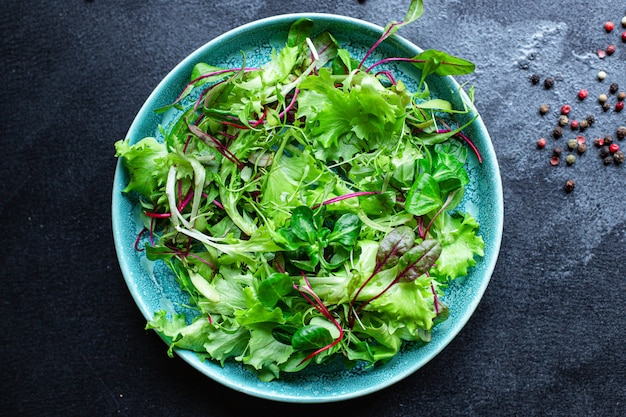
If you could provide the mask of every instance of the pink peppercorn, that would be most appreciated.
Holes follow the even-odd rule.
[[[615,105],[615,111],[620,112],[624,109],[624,102],[622,101],[618,101]]]
[[[573,120],[570,122],[570,126],[572,130],[577,130],[579,128],[579,124],[578,120]]]
[[[580,100],[584,100],[588,95],[588,91],[586,89],[582,89],[578,92],[578,96]]]
[[[626,43],[626,31],[624,31],[623,33],[622,31],[621,38],[624,43],[625,41]]]
[[[562,115],[566,115],[570,113],[571,109],[570,105],[566,105],[568,104],[562,106],[560,111]]]
[[[539,149],[543,149],[546,145],[546,139],[544,138],[539,138],[537,142],[537,146]]]
[[[619,151],[619,145],[615,143],[614,143],[609,146],[609,152],[611,153],[615,153]]]
[[[611,32],[614,28],[615,26],[613,22],[609,21],[607,21],[604,26],[606,31],[609,32]]]
[[[616,50],[616,46],[613,44],[611,44],[607,46],[606,50],[606,54],[609,55],[613,55],[613,54]]]

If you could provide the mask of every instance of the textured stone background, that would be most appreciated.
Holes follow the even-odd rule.
[[[255,415],[316,416],[515,415],[618,416],[626,410],[626,201],[626,166],[604,166],[593,147],[572,166],[551,167],[548,160],[552,147],[576,135],[568,130],[565,138],[555,142],[550,136],[559,106],[569,101],[578,119],[594,112],[598,121],[584,133],[588,140],[613,133],[618,125],[626,125],[626,113],[601,112],[595,98],[616,81],[626,91],[626,45],[619,38],[621,18],[626,14],[624,0],[519,2],[511,0],[427,1],[425,16],[399,33],[423,48],[436,48],[473,60],[478,66],[475,74],[459,79],[476,85],[476,104],[490,132],[501,167],[505,205],[505,226],[500,257],[488,290],[471,321],[442,353],[412,376],[383,391],[358,399],[326,405],[299,405],[268,402],[236,393],[202,376],[179,359],[168,359],[156,334],[143,331],[144,321],[126,288],[116,260],[110,229],[110,193],[115,165],[113,143],[124,136],[136,112],[159,80],[184,57],[212,38],[243,23],[285,12],[322,12],[342,14],[383,25],[403,17],[407,2],[375,0],[206,1],[31,1],[3,0],[0,18],[0,107],[2,158],[0,165],[0,212],[2,236],[0,295],[0,360],[2,371],[0,414],[16,416],[126,415],[131,416],[240,416],[252,409]],[[532,73],[557,78],[555,87],[548,91],[527,81]],[[595,52],[613,42],[617,53],[600,61]],[[566,195],[561,188],[568,177],[577,181],[576,191]],[[539,103],[550,103],[553,110],[543,118],[536,113]],[[605,20],[614,20],[618,26],[611,35],[602,30]],[[534,143],[540,135],[549,139],[547,148],[539,152]],[[587,87],[591,97],[579,104],[575,92]],[[600,68],[609,74],[602,84],[595,79]]]

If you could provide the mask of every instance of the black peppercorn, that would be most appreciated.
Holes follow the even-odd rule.
[[[612,83],[609,88],[609,92],[612,94],[614,94],[618,91],[619,87],[617,83]]]
[[[562,148],[559,147],[555,147],[553,150],[553,156],[558,157],[562,154]]]
[[[549,110],[550,109],[550,105],[544,103],[539,106],[539,112],[541,115],[545,115]]]
[[[606,156],[608,157],[604,157],[603,160],[604,165],[609,165],[613,162],[613,158],[610,156]]]
[[[554,138],[558,138],[562,136],[563,135],[563,131],[561,126],[556,126],[553,130],[553,134]]]
[[[555,81],[554,78],[550,77],[547,77],[544,81],[544,88],[547,89],[551,89],[554,85]]]
[[[600,157],[605,158],[610,155],[609,146],[602,146],[599,151]]]
[[[626,138],[626,127],[624,126],[619,126],[616,131],[616,135],[619,140],[624,140],[622,139]]]
[[[608,135],[604,137],[604,145],[608,146],[612,144],[613,142],[613,137],[610,135]]]
[[[575,181],[571,179],[567,180],[564,186],[564,190],[569,193],[575,189]]]
[[[602,110],[606,112],[607,111],[611,109],[611,104],[608,102],[606,102],[602,104]]]
[[[592,125],[595,121],[595,116],[593,114],[589,114],[585,119],[590,127]]]
[[[581,131],[586,129],[589,125],[588,121],[585,119],[584,119],[579,122],[579,128]]]
[[[625,158],[625,155],[623,151],[617,151],[613,156],[614,163],[618,165],[624,162]]]
[[[533,74],[530,78],[532,84],[536,84],[539,83],[540,79],[540,76],[537,74]]]
[[[582,154],[586,152],[587,148],[587,145],[584,143],[579,143],[577,147],[577,149],[578,153],[582,155]]]

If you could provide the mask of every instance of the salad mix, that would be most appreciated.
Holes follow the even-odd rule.
[[[314,21],[303,18],[292,23],[284,48],[273,51],[268,62],[258,68],[247,67],[243,56],[240,68],[222,68],[198,62],[180,98],[159,112],[175,107],[180,114],[169,126],[160,128],[165,140],[148,137],[134,143],[129,139],[116,142],[116,152],[130,175],[124,192],[137,197],[145,227],[135,245],[151,260],[166,263],[187,295],[195,316],[157,311],[146,327],[157,330],[169,343],[169,355],[176,349],[191,349],[205,359],[242,362],[266,381],[280,377],[281,372],[297,372],[312,363],[318,364],[341,358],[347,365],[384,363],[396,355],[404,342],[427,343],[434,325],[446,319],[450,311],[440,298],[451,281],[465,275],[483,253],[483,239],[478,235],[479,223],[468,213],[458,209],[469,180],[465,167],[469,151],[481,155],[462,130],[474,121],[455,123],[455,114],[468,113],[470,108],[454,109],[448,101],[431,97],[427,76],[472,73],[474,64],[437,50],[427,50],[414,57],[387,58],[366,66],[370,52],[402,26],[419,18],[423,11],[422,1],[412,1],[404,21],[389,23],[380,39],[364,57],[353,57],[328,31],[313,37]],[[413,91],[389,69],[398,62],[420,68],[422,76]]]

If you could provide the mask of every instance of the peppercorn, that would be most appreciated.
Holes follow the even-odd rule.
[[[550,109],[550,105],[544,103],[539,106],[539,112],[541,115],[545,115]]]
[[[579,128],[581,131],[585,129],[589,126],[589,122],[585,119],[584,119],[579,122]]]
[[[556,126],[553,130],[553,137],[555,138],[559,138],[563,135],[563,131],[561,127],[560,126]]]
[[[598,98],[598,100],[600,103],[604,103],[606,102],[608,98],[606,94],[600,94]]]
[[[533,74],[530,78],[531,82],[533,85],[539,83],[540,79],[540,76],[537,74]]]
[[[604,165],[609,165],[614,161],[612,160],[615,159],[610,156],[606,156],[608,157],[604,157],[603,160]]]
[[[567,164],[570,165],[574,164],[576,160],[576,156],[574,154],[570,154],[566,156],[566,160],[565,158]]]
[[[586,138],[584,136],[580,135],[579,134],[576,138],[577,143],[579,144],[586,143]]]
[[[609,147],[609,152],[614,154],[615,153],[619,151],[619,145],[615,143],[612,143]]]
[[[622,26],[626,28],[626,16],[624,16],[621,21]]]
[[[606,51],[607,55],[611,55],[615,52],[616,48],[614,44],[611,44],[607,46]]]
[[[597,52],[597,54],[600,59],[604,59],[606,56],[606,52],[602,49],[598,49]]]
[[[617,151],[613,156],[614,163],[618,165],[624,162],[625,158],[625,155],[623,151]]]
[[[615,105],[615,111],[617,112],[621,112],[624,108],[624,102],[622,101],[618,101]]]
[[[626,97],[626,92],[622,91],[620,91],[617,96],[617,98],[619,101],[623,101]]]
[[[608,146],[612,144],[613,142],[613,137],[610,135],[606,135],[603,141],[604,145]]]
[[[613,22],[609,21],[607,21],[604,26],[606,32],[611,32],[614,28],[615,26]]]
[[[585,89],[580,89],[578,93],[578,97],[580,100],[584,100],[588,95],[588,91]]]
[[[607,102],[604,102],[602,106],[602,110],[606,112],[606,111],[610,110],[611,106],[611,103]]]
[[[577,130],[579,128],[579,124],[578,120],[573,120],[570,122],[570,126],[572,130]]]
[[[557,166],[560,162],[560,157],[556,156],[552,156],[550,159],[550,164],[553,166]]]
[[[544,138],[539,138],[537,141],[537,146],[539,149],[543,149],[546,145],[546,139]]]
[[[561,156],[562,152],[562,148],[558,147],[555,147],[553,150],[553,157],[557,157],[557,158]]]
[[[607,145],[600,147],[599,155],[603,158],[605,158],[610,155],[609,146],[605,146]]]
[[[626,31],[624,31],[623,33],[622,31],[621,38],[624,43],[625,41],[626,43]]]
[[[566,126],[569,122],[569,120],[567,116],[563,115],[561,115],[558,120],[558,122],[560,126]]]
[[[564,187],[564,191],[568,193],[573,191],[575,188],[575,181],[571,179],[568,179],[565,184]]]
[[[578,143],[576,139],[571,139],[567,141],[567,145],[569,149],[573,150],[577,148],[578,144]]]
[[[620,86],[616,83],[612,83],[609,88],[609,92],[612,94],[616,93],[618,91],[619,87]]]
[[[590,127],[593,123],[595,122],[595,116],[592,114],[588,114],[585,119]]]
[[[619,140],[626,138],[626,126],[619,126],[616,131],[616,135]]]
[[[587,148],[587,145],[584,143],[579,143],[577,147],[577,152],[581,155],[586,152]]]
[[[566,104],[561,107],[560,111],[562,115],[567,115],[569,114],[571,110],[571,106]]]
[[[598,72],[597,77],[599,81],[603,81],[606,77],[607,75],[605,71],[602,70]]]
[[[550,89],[554,86],[555,82],[554,78],[550,77],[547,77],[544,81],[544,88],[546,89]]]
[[[596,138],[594,141],[594,145],[597,147],[601,147],[604,146],[604,139],[602,138]]]

